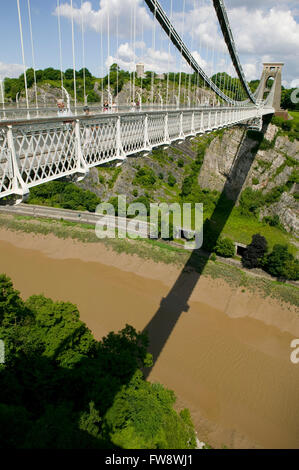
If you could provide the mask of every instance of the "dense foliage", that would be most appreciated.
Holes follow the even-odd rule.
[[[255,234],[252,238],[252,242],[247,246],[247,248],[243,254],[242,259],[242,265],[247,268],[256,268],[260,266],[263,259],[268,249],[268,245],[265,238],[259,234]]]
[[[101,201],[94,193],[88,190],[84,190],[75,185],[74,183],[65,181],[58,180],[34,187],[30,190],[29,197],[27,202],[31,204],[43,205],[68,209],[95,212],[96,207]]]
[[[135,177],[132,184],[139,185],[146,188],[150,188],[156,184],[157,178],[155,173],[153,169],[146,165],[142,167],[138,167],[137,170]]]
[[[219,238],[216,245],[215,252],[220,256],[229,258],[234,256],[235,254],[235,246],[231,239],[227,238]]]
[[[299,111],[299,103],[295,103],[294,100],[292,100],[291,96],[296,89],[295,88],[289,89],[287,89],[283,88],[282,91],[281,106],[283,109]],[[297,98],[298,96],[298,92],[296,96]]]
[[[0,338],[5,342],[5,364],[0,366],[0,448],[191,448],[195,447],[195,435],[189,412],[185,410],[178,414],[173,409],[175,394],[161,385],[145,382],[140,368],[151,366],[151,357],[147,352],[148,339],[146,334],[137,332],[129,325],[118,333],[111,333],[97,343],[85,324],[79,319],[78,308],[70,303],[52,301],[41,295],[33,296],[24,303],[6,275],[0,275]]]
[[[288,136],[291,141],[295,140],[299,140],[299,120],[297,119],[290,120],[286,121],[282,118],[276,116],[272,119],[272,123],[276,125],[282,129]]]
[[[275,277],[292,280],[299,280],[299,262],[289,251],[287,245],[280,245],[278,244],[273,247],[273,251],[265,258],[264,262],[264,266],[265,270]]]
[[[84,101],[84,74],[85,76],[85,83],[86,93],[88,96],[88,102],[96,102],[100,101],[100,97],[94,92],[94,87],[96,80],[89,71],[89,70],[85,68],[75,72],[76,78],[77,99],[80,101]],[[43,70],[36,70],[36,79],[38,87],[47,83],[52,87],[57,88],[61,88],[61,71],[50,67]],[[5,98],[16,102],[16,94],[24,92],[25,88],[24,74],[21,74],[19,78],[6,78],[4,83],[5,89]],[[72,97],[74,93],[74,82],[73,69],[68,69],[62,74],[63,78],[63,85]],[[30,89],[34,84],[34,72],[32,68],[28,68],[26,72],[27,84]]]
[[[268,253],[268,244],[266,238],[258,234],[252,236],[252,242],[247,247],[242,257],[242,265],[246,268],[250,269],[260,267],[273,276],[283,279],[290,280],[299,280],[299,261],[290,253],[287,245],[276,244],[273,248],[272,252]]]

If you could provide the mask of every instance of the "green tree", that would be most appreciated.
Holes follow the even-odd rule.
[[[267,241],[264,237],[259,234],[252,235],[252,240],[243,254],[242,259],[242,265],[245,267],[250,269],[259,267],[261,264],[261,262],[265,255],[268,249]]]
[[[12,282],[6,275],[2,274],[0,277],[0,326],[14,325],[24,319],[28,314],[24,303],[20,297],[18,291],[14,289]]]
[[[281,277],[287,279],[292,279],[297,280],[299,273],[299,263],[289,251],[287,245],[282,245],[278,244],[273,247],[273,251],[266,257],[264,264],[266,270],[272,275],[277,277]]]
[[[110,448],[120,447],[129,448],[195,448],[194,428],[187,409],[178,414],[174,409],[175,395],[161,385],[148,383],[144,379],[140,368],[152,366],[152,356],[147,352],[148,338],[147,333],[139,333],[132,327],[128,325],[118,333],[111,332],[98,343],[86,326],[80,319],[77,307],[67,302],[56,302],[41,295],[32,296],[24,303],[8,278],[0,275],[0,310],[1,314],[0,337],[5,340],[7,354],[5,364],[0,366],[0,430],[1,448],[45,448],[49,449]]]

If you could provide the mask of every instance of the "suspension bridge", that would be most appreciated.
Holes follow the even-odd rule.
[[[19,202],[28,195],[30,188],[59,178],[74,175],[79,180],[87,175],[90,168],[114,161],[120,164],[130,155],[150,152],[154,147],[170,145],[173,141],[179,141],[215,130],[242,124],[249,127],[261,130],[264,116],[279,110],[280,103],[282,63],[265,64],[260,84],[254,93],[250,90],[241,64],[223,0],[202,0],[211,4],[223,39],[223,47],[217,50],[216,44],[205,52],[207,71],[202,68],[194,53],[195,39],[192,32],[184,32],[185,4],[183,0],[182,25],[179,30],[174,24],[172,0],[169,14],[158,0],[144,0],[147,14],[151,16],[153,28],[152,49],[159,51],[157,36],[159,30],[162,41],[167,42],[168,69],[166,73],[166,96],[163,101],[162,95],[154,92],[155,75],[152,71],[150,99],[144,103],[142,83],[138,88],[135,78],[136,62],[130,75],[130,101],[134,106],[123,106],[118,101],[118,89],[113,96],[108,67],[108,83],[106,91],[102,88],[102,107],[105,95],[108,99],[108,108],[103,112],[103,107],[89,115],[84,115],[82,103],[77,103],[75,46],[74,35],[74,17],[71,18],[74,83],[74,95],[72,104],[63,82],[60,4],[57,0],[58,31],[60,54],[62,96],[67,102],[67,112],[60,116],[57,111],[47,107],[39,108],[38,101],[36,76],[34,72],[35,105],[30,107],[27,83],[21,9],[19,0],[17,0],[18,14],[23,63],[26,104],[24,108],[6,106],[2,81],[1,91],[3,104],[0,116],[0,198],[14,195]],[[176,54],[179,58],[179,76],[177,84],[170,84],[169,58]],[[131,42],[134,49],[137,41],[136,14],[137,1],[132,3],[131,21],[132,27]],[[110,57],[110,27],[114,19],[107,12],[107,57]],[[35,72],[33,32],[30,11],[30,0],[28,0],[33,68]],[[234,72],[236,79],[232,80],[218,70],[220,66]],[[104,63],[103,34],[101,30],[101,55]],[[81,28],[84,53],[84,25],[82,20]],[[203,47],[201,42],[198,48],[203,57]],[[205,102],[199,100],[198,95],[204,96]],[[183,91],[183,79],[185,75],[185,86]],[[86,102],[84,76],[84,97]],[[138,98],[138,111],[135,105]],[[118,28],[119,18],[116,11]],[[83,53],[83,71],[85,69]],[[269,89],[269,77],[272,81]]]

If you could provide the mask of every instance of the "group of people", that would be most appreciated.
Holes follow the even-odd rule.
[[[57,113],[58,117],[72,117],[73,115],[71,109],[65,107],[65,104],[63,100],[62,99],[58,99],[60,100],[57,100],[57,105],[58,109]],[[90,114],[90,109],[88,106],[84,106],[83,111],[86,116],[89,116]]]
[[[57,102],[58,109],[57,113],[58,117],[71,117],[74,115],[73,114],[70,108],[65,108],[65,104],[63,99],[58,99]],[[114,101],[110,104],[107,99],[103,104],[102,111],[103,112],[107,113],[105,112],[117,113],[118,111],[118,106]],[[132,101],[131,104],[131,112],[138,112],[141,110],[141,106],[139,101],[135,102],[136,101]],[[89,106],[84,106],[83,110],[84,114],[84,115],[88,116],[91,114]]]

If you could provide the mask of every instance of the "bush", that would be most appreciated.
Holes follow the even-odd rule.
[[[242,265],[246,268],[252,269],[261,266],[262,260],[266,253],[268,248],[266,238],[258,234],[253,235],[251,244],[247,246],[247,248],[244,253],[242,257]]]
[[[30,191],[27,203],[32,204],[37,204],[68,209],[75,210],[86,210],[90,212],[94,212],[98,204],[101,202],[97,195],[90,191],[80,188],[73,183],[62,181],[54,181],[32,188]]]
[[[188,196],[192,192],[192,188],[194,183],[194,179],[193,175],[188,175],[183,181],[181,191],[181,196],[184,197]]]
[[[137,197],[138,195],[138,190],[136,189],[134,189],[132,193],[134,197]]]
[[[239,204],[240,210],[241,215],[247,216],[257,216],[259,208],[263,205],[264,199],[263,195],[261,191],[255,191],[251,188],[246,188],[241,195]]]
[[[279,216],[277,214],[273,216],[265,216],[262,221],[273,227],[283,228],[280,222]]]
[[[134,179],[133,182],[134,183],[144,187],[151,187],[155,185],[157,179],[154,171],[149,167],[148,166],[144,166],[144,167],[138,169]]]
[[[271,141],[270,141],[265,138],[264,137],[259,147],[259,150],[268,150],[273,148],[275,144],[275,139],[274,139]]]
[[[293,170],[293,171],[289,178],[289,182],[293,184],[295,183],[299,183],[299,171],[297,170]]]
[[[252,184],[254,185],[258,185],[259,183],[259,182],[258,178],[254,177],[252,179]]]
[[[184,167],[184,160],[181,158],[179,158],[177,164],[178,167],[180,168]]]
[[[176,183],[177,182],[175,177],[171,174],[169,174],[168,179],[168,185],[172,187],[173,187]]]
[[[292,280],[299,280],[299,262],[288,250],[287,245],[281,245],[277,244],[274,247],[272,252],[265,258],[264,264],[265,270],[274,276]]]
[[[283,130],[288,131],[290,131],[292,128],[292,122],[290,121],[284,121],[281,126]]]
[[[150,201],[148,196],[146,195],[139,197],[132,202],[137,203],[143,203],[146,208],[148,216],[150,213]]]
[[[284,118],[277,116],[273,116],[272,121],[271,121],[273,125],[276,125],[278,127],[282,127],[282,125],[284,122]]]
[[[231,239],[227,238],[220,238],[217,242],[215,250],[218,255],[221,256],[228,258],[233,257],[235,254],[235,246]]]

